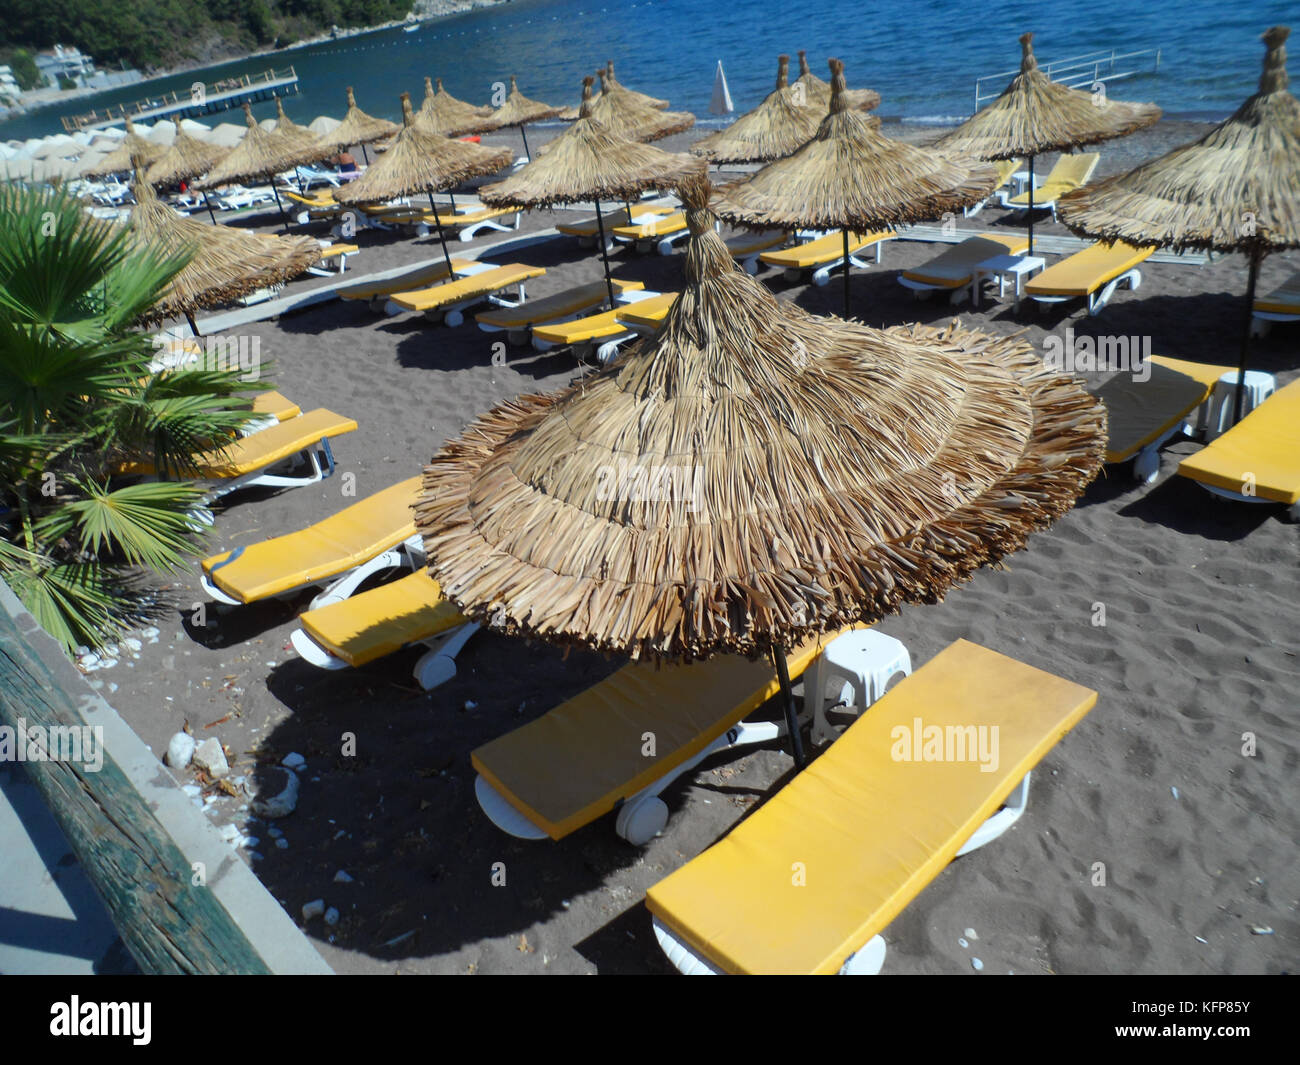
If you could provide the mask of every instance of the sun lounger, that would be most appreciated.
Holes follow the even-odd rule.
[[[390,296],[396,293],[410,291],[448,280],[447,264],[440,258],[434,262],[394,277],[383,280],[361,282],[337,289],[336,294],[340,299],[367,302],[373,310],[382,311]],[[491,269],[490,265],[466,259],[452,258],[451,264],[458,277]]]
[[[506,307],[515,307],[526,301],[525,282],[547,273],[544,268],[515,263],[491,268],[482,272],[420,290],[395,293],[389,298],[385,311],[390,315],[410,311],[418,311],[435,320],[440,318],[447,326],[456,327],[463,323],[463,309],[482,302],[489,302]],[[517,299],[510,300],[500,294],[511,288],[517,288]]]
[[[633,206],[630,217],[626,208],[602,216],[603,226],[608,238],[614,227],[641,223],[673,214],[676,209],[668,206]],[[600,229],[594,216],[579,222],[561,223],[556,226],[558,232],[567,235],[577,237],[581,246],[593,246],[598,242]]]
[[[684,212],[675,211],[669,214],[654,217],[642,222],[616,226],[608,230],[615,241],[631,244],[639,253],[655,247],[661,255],[670,255],[675,243],[690,236]]]
[[[1008,160],[999,160],[994,163],[997,175],[997,183],[990,195],[977,203],[964,209],[963,213],[965,217],[972,217],[978,214],[1012,178],[1015,173],[1025,164],[1023,159],[1017,158]]]
[[[572,346],[579,357],[584,359],[593,351],[602,364],[616,357],[621,344],[640,335],[632,326],[621,320],[621,315],[644,304],[646,313],[652,314],[671,305],[677,293],[660,293],[649,291],[630,291],[620,298],[626,302],[623,306],[572,321],[535,326],[532,332],[534,349],[542,351],[561,346]]]
[[[886,946],[880,934],[952,859],[1002,835],[1025,809],[1030,771],[1095,704],[1097,692],[960,639],[873,704],[824,754],[711,848],[651,888],[646,900],[660,944],[678,969],[690,973],[877,973],[883,964]],[[996,758],[985,761],[952,742],[959,737],[975,745],[976,735],[996,736]],[[936,727],[951,746],[940,750],[947,760],[921,760],[934,749],[907,750]]]
[[[1265,336],[1273,322],[1287,323],[1300,321],[1300,272],[1297,272],[1281,285],[1265,296],[1257,297],[1253,305],[1251,331],[1252,336]]]
[[[275,202],[275,195],[270,186],[261,186],[254,188],[249,188],[239,185],[235,185],[227,188],[214,195],[222,209],[233,210],[238,210],[254,206]]]
[[[1129,374],[1118,374],[1095,393],[1107,408],[1109,438],[1105,461],[1114,464],[1134,460],[1133,474],[1139,480],[1149,483],[1157,477],[1160,469],[1159,450],[1167,442],[1179,436],[1191,436],[1203,430],[1206,405],[1216,383],[1231,368],[1151,355],[1149,360],[1150,378],[1143,382],[1135,381]]]
[[[1025,282],[1024,293],[1039,303],[1057,303],[1080,298],[1086,300],[1089,315],[1094,316],[1106,305],[1118,287],[1124,283],[1133,291],[1141,285],[1141,272],[1137,267],[1155,251],[1154,247],[1139,248],[1122,242],[1111,244],[1097,242],[1045,269]]]
[[[641,335],[650,334],[658,331],[676,300],[676,293],[669,293],[658,299],[639,301],[618,309],[616,313],[616,319],[619,323],[632,329]]]
[[[539,324],[571,320],[608,302],[608,288],[603,278],[538,300],[532,300],[515,307],[502,308],[475,315],[479,328],[486,332],[506,332],[510,343],[521,344],[528,342],[532,327]],[[623,292],[645,290],[641,281],[622,281],[615,279],[613,285],[616,297]]]
[[[335,244],[322,242],[322,248],[319,263],[308,268],[307,272],[319,276],[325,276],[340,275],[344,273],[348,256],[359,252],[360,248],[357,244],[343,243]]]
[[[972,295],[976,266],[994,256],[1024,254],[1028,247],[1027,238],[1022,235],[983,233],[966,239],[949,247],[925,264],[902,272],[898,277],[899,283],[915,292],[919,298],[935,291],[948,291],[954,304]]]
[[[1199,451],[1179,462],[1178,474],[1197,481],[1214,495],[1243,502],[1284,504],[1291,520],[1300,522],[1300,378],[1273,393],[1239,422]]]
[[[333,219],[342,213],[346,208],[335,201],[330,191],[324,191],[313,194],[305,194],[289,189],[284,189],[281,196],[286,200],[300,209],[293,213],[293,220],[301,225],[314,221]]]
[[[459,241],[469,243],[481,230],[488,229],[506,232],[519,229],[521,211],[515,208],[491,208],[480,205],[454,212],[448,211],[436,211],[428,207],[411,213],[396,213],[382,217],[382,221],[413,229],[415,236],[426,236],[436,231],[436,224],[440,221],[445,234],[458,236]],[[511,218],[508,222],[501,220]]]
[[[733,259],[749,274],[756,274],[761,254],[784,244],[789,238],[789,234],[780,230],[770,230],[752,233],[743,233],[726,239],[725,243]]]
[[[225,605],[239,605],[290,594],[308,586],[327,585],[311,602],[312,610],[350,597],[365,580],[377,573],[396,567],[416,569],[425,563],[422,541],[415,531],[412,506],[421,490],[421,479],[417,475],[355,503],[308,528],[213,555],[201,562],[201,584],[210,597]]]
[[[411,644],[425,644],[428,648],[413,670],[417,681],[428,691],[455,676],[455,656],[479,627],[467,621],[452,604],[442,597],[438,583],[422,568],[410,575],[300,615],[301,627],[291,634],[291,643],[299,655],[314,666],[333,670],[364,666]]]
[[[772,664],[722,654],[703,663],[658,667],[648,664],[630,664],[537,719],[475,750],[470,757],[478,776],[474,790],[484,812],[502,830],[518,838],[559,840],[617,808],[616,833],[636,846],[646,843],[667,824],[668,808],[658,796],[672,781],[721,749],[776,740],[785,727],[776,723],[742,721],[780,690]],[[804,673],[830,638],[811,639],[786,657],[792,680]]]
[[[829,282],[831,269],[844,264],[844,248],[843,233],[836,231],[804,243],[781,249],[762,253],[759,257],[761,262],[781,268],[787,280],[796,281],[807,271],[813,271],[812,278],[816,285],[824,286]],[[849,233],[849,263],[861,269],[867,268],[869,263],[856,257],[856,253],[874,247],[877,265],[881,262],[884,243],[896,237],[895,232],[884,230],[865,234]]]
[[[1062,155],[1042,183],[1034,189],[1034,210],[1050,210],[1054,219],[1056,216],[1056,203],[1060,197],[1083,186],[1090,179],[1099,161],[1099,153],[1078,153]],[[999,198],[1001,205],[1014,210],[1027,210],[1029,205],[1029,193],[1027,191],[1009,198],[1004,192]]]

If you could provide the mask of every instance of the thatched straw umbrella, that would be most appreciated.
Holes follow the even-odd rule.
[[[1033,255],[1033,226],[1034,158],[1037,154],[1086,146],[1127,135],[1157,122],[1162,110],[1154,104],[1137,104],[1115,101],[1056,83],[1039,70],[1032,46],[1033,33],[1024,33],[1019,39],[1022,49],[1022,67],[1000,96],[962,125],[937,141],[939,147],[983,159],[998,160],[1027,156],[1029,177],[1028,224],[1028,254]]]
[[[441,221],[433,196],[434,192],[454,187],[471,178],[494,173],[510,165],[514,154],[504,147],[495,149],[426,132],[416,124],[408,93],[401,93],[401,101],[404,124],[388,151],[353,182],[335,191],[335,199],[341,203],[381,202],[418,193],[427,193],[434,213],[437,230],[449,273],[452,268]]]
[[[348,108],[339,125],[319,138],[320,147],[328,149],[326,155],[333,155],[346,150],[353,145],[362,146],[364,160],[369,163],[366,145],[391,136],[400,130],[395,123],[368,115],[357,106],[353,89],[350,85],[346,90]]]
[[[614,62],[611,58],[607,63],[605,69],[606,77],[604,83],[605,87],[604,91],[618,91],[627,93],[633,98],[646,105],[659,110],[666,110],[670,104],[668,100],[656,98],[626,87],[619,82],[615,74]]]
[[[492,115],[492,108],[476,106],[455,97],[445,90],[440,77],[435,80],[425,77],[425,97],[419,110],[416,114],[416,125],[427,132],[438,133],[448,136],[462,136],[477,131],[483,119]]]
[[[125,116],[126,133],[117,148],[98,161],[84,168],[78,168],[78,176],[92,178],[103,177],[112,174],[132,171],[134,158],[138,156],[143,159],[146,165],[150,165],[165,153],[166,147],[149,140],[137,133],[130,117]]]
[[[290,227],[274,180],[275,175],[296,165],[299,149],[277,133],[266,131],[253,117],[250,105],[246,101],[243,105],[247,130],[242,140],[194,186],[206,190],[242,181],[269,179],[285,231]]]
[[[602,200],[635,200],[646,190],[673,188],[683,180],[706,169],[703,163],[686,155],[666,153],[654,147],[618,137],[599,124],[591,115],[593,77],[583,79],[582,117],[547,145],[548,151],[506,180],[480,188],[480,200],[493,206],[538,207],[594,200],[608,294],[613,307],[614,297],[600,204]]]
[[[280,96],[275,96],[277,118],[272,133],[279,137],[286,148],[286,158],[296,174],[297,168],[312,165],[328,158],[336,153],[308,128],[293,122],[286,114]],[[300,191],[304,191],[305,187],[300,177]]]
[[[884,617],[907,603],[938,602],[952,585],[1024,545],[1029,535],[1065,513],[1103,465],[1106,411],[1075,379],[1046,368],[1031,346],[1016,338],[912,325],[884,331],[815,316],[778,299],[734,264],[707,208],[708,184],[702,177],[681,190],[693,239],[685,255],[685,284],[662,329],[603,370],[558,393],[519,397],[486,413],[432,458],[415,511],[433,577],[466,615],[501,632],[643,659],[697,660],[721,652],[773,656],[786,698],[786,715],[796,759],[803,762],[784,651],[812,635]]]
[[[849,315],[849,230],[864,232],[936,218],[985,198],[997,183],[994,166],[885,138],[872,118],[849,108],[842,61],[831,58],[832,90],[828,113],[813,139],[791,156],[768,165],[747,180],[724,187],[714,210],[728,222],[756,229],[842,229],[844,250],[844,314]]]
[[[148,322],[184,315],[196,336],[199,332],[192,313],[198,309],[223,303],[262,288],[298,276],[320,258],[320,243],[309,237],[281,238],[220,226],[207,225],[178,215],[159,200],[144,175],[143,158],[139,161],[133,191],[137,201],[126,224],[142,248],[156,255],[196,250],[194,257],[168,284],[164,295],[150,311]]]
[[[695,122],[694,115],[688,112],[674,112],[662,111],[642,102],[626,90],[610,86],[605,70],[597,70],[602,89],[601,94],[592,104],[592,118],[617,135],[632,140],[647,142],[658,140],[690,128]]]
[[[775,88],[759,106],[741,116],[725,128],[700,140],[690,147],[690,151],[707,159],[713,164],[730,163],[764,162],[790,155],[815,135],[823,114],[812,107],[798,105],[788,87],[789,55],[780,55]]]
[[[1290,28],[1276,25],[1261,37],[1267,48],[1259,89],[1228,119],[1194,142],[1121,175],[1066,195],[1058,205],[1058,217],[1075,232],[1108,241],[1122,240],[1133,244],[1246,253],[1249,264],[1244,327],[1233,421],[1240,420],[1257,275],[1262,258],[1271,251],[1300,247],[1300,102],[1289,92],[1285,45]]]
[[[199,140],[184,131],[181,118],[177,115],[174,119],[175,127],[175,137],[170,147],[149,166],[145,174],[146,181],[153,187],[172,186],[199,177],[206,173],[228,153],[226,148]],[[205,190],[203,195],[212,223],[216,223],[215,215]]]
[[[800,76],[793,82],[794,86],[802,85],[807,105],[823,111],[829,107],[831,98],[831,85],[817,77],[811,70],[806,57],[806,49],[797,52],[800,68]],[[881,99],[879,92],[868,89],[846,90],[844,96],[848,107],[855,110],[870,111],[879,106]]]
[[[527,98],[518,89],[515,75],[510,75],[510,91],[504,103],[476,127],[476,132],[488,132],[516,125],[520,129],[526,160],[531,157],[526,137],[525,124],[556,117],[562,109]]]

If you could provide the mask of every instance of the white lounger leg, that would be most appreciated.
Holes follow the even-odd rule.
[[[1027,806],[1031,773],[1026,773],[1025,777],[1006,800],[1002,808],[983,823],[957,853],[960,857],[973,851],[997,838],[1010,828],[1023,814]]]
[[[656,917],[652,917],[652,925],[657,941],[672,964],[684,975],[726,975],[723,971],[701,956],[683,942]],[[882,969],[886,953],[886,944],[881,936],[877,935],[847,959],[839,971],[839,975],[877,975]]]
[[[470,622],[439,636],[423,642],[429,649],[417,662],[413,670],[414,677],[425,691],[432,690],[456,676],[455,657],[473,635],[478,631],[480,626],[476,623]]]
[[[1109,282],[1098,292],[1091,293],[1088,298],[1088,311],[1090,316],[1095,316],[1109,301],[1121,283],[1127,283],[1130,290],[1137,290],[1141,283],[1141,271],[1135,268],[1120,275]]]
[[[388,550],[355,567],[328,585],[310,602],[309,609],[313,610],[349,598],[365,580],[374,574],[392,568],[405,567],[413,570],[423,563],[423,551],[422,538],[417,534],[396,547]]]
[[[232,479],[208,492],[203,499],[206,504],[233,492],[250,487],[297,487],[318,482],[332,475],[335,470],[335,465],[328,439],[324,437],[316,444],[308,447],[286,461],[293,467],[306,463],[311,471],[304,475],[275,474],[267,470],[257,471]],[[277,463],[276,467],[284,466],[283,462]]]

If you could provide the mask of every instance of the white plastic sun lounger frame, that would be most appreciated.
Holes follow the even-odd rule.
[[[317,609],[346,599],[353,595],[363,582],[371,576],[389,569],[407,569],[414,571],[424,565],[425,559],[422,536],[416,534],[394,547],[388,549],[334,577],[311,601],[308,609]],[[219,609],[244,605],[243,601],[229,596],[216,585],[208,572],[200,569],[201,585],[206,593],[219,604]],[[322,582],[307,582],[270,597],[276,599],[286,599],[294,596],[302,589]],[[234,562],[242,555],[244,547],[232,550],[231,557],[213,567],[213,571]]]
[[[617,357],[622,344],[643,335],[628,326],[622,333],[597,340],[583,340],[570,345],[579,361],[587,361],[593,353],[600,364],[604,366]],[[630,290],[616,294],[616,300],[620,306],[628,306],[649,298],[660,296],[661,292],[646,290]],[[534,349],[540,352],[545,352],[561,345],[534,337],[531,342]],[[562,321],[572,320],[585,315],[580,315],[573,318],[557,319],[545,324],[556,324]]]
[[[1140,287],[1142,279],[1141,269],[1134,267],[1117,276],[1100,288],[1088,294],[1086,298],[1089,317],[1096,316],[1108,303],[1121,284],[1126,283],[1130,290],[1135,291]],[[1028,294],[1037,304],[1053,304],[1071,301],[1080,297],[1072,295],[1048,295]]]
[[[520,228],[522,211],[517,209],[512,215],[502,215],[495,218],[481,220],[461,228],[458,233],[459,242],[470,243],[479,232],[486,229],[504,232],[516,231]],[[424,221],[414,223],[414,234],[418,237],[425,237],[436,232],[436,226]],[[514,221],[503,223],[500,219],[510,217]],[[468,209],[457,213],[471,213]]]
[[[297,487],[316,483],[329,477],[335,472],[336,466],[328,437],[324,436],[312,444],[308,445],[298,452],[265,467],[225,481],[207,492],[203,500],[208,503],[236,491],[251,487]],[[306,463],[308,471],[301,474],[292,474],[287,471],[299,468]],[[278,469],[284,472],[271,472]]]
[[[985,821],[956,853],[955,857],[961,857],[995,840],[1013,826],[1027,810],[1031,771],[1021,781],[1005,801],[1002,807]],[[685,975],[725,975],[722,971],[683,942],[656,917],[652,920],[655,936],[664,952],[675,967]],[[877,934],[847,959],[839,971],[838,975],[876,975],[882,970],[888,948],[882,935]]]
[[[431,691],[455,677],[456,673],[455,657],[480,627],[476,622],[468,622],[460,626],[425,640],[414,641],[410,646],[418,644],[428,648],[413,668],[413,676],[424,691]],[[349,664],[319,645],[304,629],[298,628],[290,635],[290,641],[298,655],[313,666],[332,671],[352,668]]]
[[[1272,323],[1293,323],[1300,320],[1300,313],[1291,313],[1260,311],[1252,311],[1250,331],[1251,336],[1261,338],[1268,335]]]
[[[442,306],[421,312],[425,318],[435,322],[441,321],[445,325],[451,328],[458,327],[464,323],[464,309],[486,303],[507,308],[516,308],[526,303],[526,281],[520,281],[495,292],[473,296]],[[390,300],[385,307],[385,313],[390,316],[407,313],[407,309],[401,307]],[[501,294],[511,288],[517,289],[517,297],[513,299]]]

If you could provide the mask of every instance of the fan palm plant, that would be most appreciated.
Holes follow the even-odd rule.
[[[152,337],[134,328],[197,249],[165,255],[142,253],[123,227],[89,218],[76,200],[63,193],[29,191],[10,186],[0,191],[0,573],[42,626],[67,647],[103,645],[117,632],[157,609],[142,570],[173,571],[191,552],[191,514],[201,502],[202,490],[181,480],[125,483],[113,474],[125,461],[148,460],[164,478],[193,473],[195,453],[230,439],[247,417],[247,402],[235,393],[251,388],[236,372],[205,369],[150,373],[150,364],[157,353]]]

